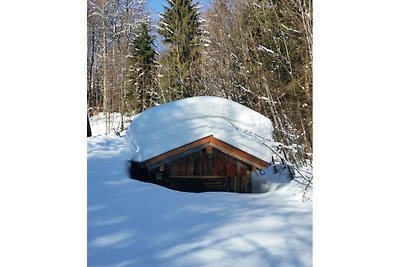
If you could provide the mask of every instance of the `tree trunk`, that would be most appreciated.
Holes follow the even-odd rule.
[[[103,111],[105,115],[106,132],[106,136],[109,133],[110,129],[110,122],[108,116],[108,98],[107,77],[107,55],[106,48],[107,36],[106,32],[107,32],[105,19],[103,19],[103,41],[102,43],[103,49],[102,53],[103,63]]]
[[[92,133],[89,119],[89,115],[87,113],[87,137],[91,137],[92,135]]]

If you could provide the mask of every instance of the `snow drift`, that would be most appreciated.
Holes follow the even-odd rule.
[[[175,191],[130,179],[124,170],[127,158],[124,139],[116,136],[100,136],[87,139],[88,208],[87,212],[88,220],[88,267],[147,267],[159,266],[182,267],[229,267],[236,266],[257,267],[261,266],[288,267],[312,267],[312,201],[302,202],[302,191],[295,179],[285,186],[276,191],[264,194],[231,194],[226,192],[194,194]]]
[[[272,152],[268,148],[259,142],[272,142],[273,127],[271,121],[261,114],[233,101],[223,98],[207,96],[201,96],[178,100],[151,108],[133,117],[130,125],[125,136],[125,140],[128,146],[130,160],[141,162],[168,151],[210,135],[259,158],[267,162],[271,162]]]
[[[276,190],[288,184],[293,178],[293,176],[289,169],[288,165],[276,164],[278,165],[273,165],[264,170],[259,170],[252,172],[251,176],[252,184],[252,193],[263,193]]]

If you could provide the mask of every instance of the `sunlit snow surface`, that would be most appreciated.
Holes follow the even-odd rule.
[[[196,194],[173,191],[156,185],[143,183],[129,178],[127,172],[127,162],[130,156],[125,149],[125,139],[115,136],[88,137],[88,267],[165,266],[239,266],[292,267],[312,266],[312,202],[302,202],[302,193],[295,180],[276,191],[263,194],[244,194],[213,192]]]
[[[127,143],[130,150],[130,159],[137,161],[144,161],[160,154],[210,135],[259,158],[267,162],[271,162],[272,152],[260,142],[270,143],[272,141],[273,129],[271,121],[261,114],[233,101],[223,98],[207,96],[202,96],[183,99],[171,102],[151,108],[139,114],[133,118],[125,137]]]
[[[106,131],[105,117],[106,117],[104,113],[99,113],[89,118],[91,127],[92,135],[92,136],[96,136],[105,135]],[[122,118],[121,114],[116,112],[114,113],[110,113],[108,119],[110,123],[109,124],[109,130],[108,135],[115,135],[115,131],[120,131]],[[126,125],[126,119],[127,121],[126,115],[124,119]]]

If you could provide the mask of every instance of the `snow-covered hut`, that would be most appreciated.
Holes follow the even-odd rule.
[[[271,121],[264,116],[240,104],[223,98],[207,96],[182,99],[154,107],[134,116],[125,136],[130,155],[130,173],[131,177],[139,180],[156,183],[176,190],[193,192],[216,191],[251,192],[251,172],[257,169],[265,169],[272,158],[272,154],[269,148],[263,144],[272,141],[273,127]]]

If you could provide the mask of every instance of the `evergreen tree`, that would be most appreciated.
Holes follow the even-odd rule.
[[[131,54],[127,58],[129,67],[128,82],[129,84],[127,92],[128,108],[133,111],[140,112],[144,111],[145,109],[155,105],[158,101],[156,74],[156,65],[155,58],[156,52],[154,48],[154,37],[150,35],[149,25],[146,23],[142,23],[136,32],[131,44]]]
[[[169,0],[169,7],[164,6],[165,11],[161,16],[158,32],[163,38],[163,43],[167,45],[167,49],[164,54],[161,60],[163,67],[161,85],[169,91],[169,100],[196,95],[201,89],[201,79],[200,58],[201,38],[202,34],[200,28],[200,21],[197,3],[193,5],[192,0]]]
[[[238,1],[220,0],[213,0],[211,6],[206,15],[209,22],[207,28],[210,38],[210,43],[205,52],[209,59],[206,64],[206,85],[208,90],[217,96],[220,91],[226,97],[243,104],[267,116],[273,121],[275,129],[275,140],[287,144],[291,144],[297,149],[293,151],[293,157],[300,159],[312,154],[312,0],[282,0],[278,1],[262,0],[242,0]]]

